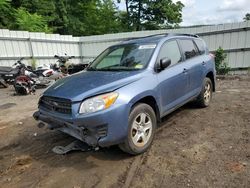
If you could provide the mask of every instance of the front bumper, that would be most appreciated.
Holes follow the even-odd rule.
[[[61,131],[74,137],[86,143],[91,146],[98,146],[105,147],[118,144],[123,142],[126,137],[127,133],[128,123],[129,109],[127,105],[118,105],[102,111],[90,114],[78,114],[75,116],[64,116],[66,115],[48,111],[47,109],[39,108],[39,110],[32,115],[37,120],[48,125],[48,128]]]

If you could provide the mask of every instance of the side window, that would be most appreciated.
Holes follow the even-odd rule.
[[[204,54],[205,54],[206,50],[205,43],[201,40],[196,39],[194,40],[198,48],[201,55]]]
[[[199,55],[199,53],[196,48],[192,40],[186,39],[181,39],[180,42],[181,47],[183,51],[184,55],[186,59],[189,59],[198,55]]]
[[[169,58],[171,61],[171,66],[181,61],[181,55],[178,44],[177,45],[177,41],[173,40],[172,41],[168,41],[162,46],[158,56],[157,62],[161,61],[160,60],[160,59],[165,58]]]

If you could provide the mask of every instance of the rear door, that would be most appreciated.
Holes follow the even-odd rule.
[[[180,51],[179,46],[176,40],[171,40],[164,43],[158,55],[157,62],[155,63],[159,63],[160,60],[164,58],[169,58],[171,61],[171,65],[167,68],[157,73],[157,78],[159,83],[158,88],[160,95],[161,109],[162,115],[164,115],[170,110],[173,108],[177,107],[177,106],[185,101],[185,95],[187,91],[188,81],[188,76],[185,67],[184,68],[181,62],[182,62],[182,56]]]
[[[178,41],[181,47],[185,60],[183,63],[185,64],[189,77],[189,83],[187,88],[187,92],[188,98],[193,97],[193,96],[198,94],[200,91],[203,80],[203,70],[204,72],[203,63],[203,59],[198,50],[197,47],[194,42],[191,38],[186,38],[184,39],[179,39]]]
[[[197,47],[197,48],[199,52],[199,54],[200,60],[199,60],[202,65],[203,70],[203,74],[205,74],[207,68],[207,64],[208,64],[210,60],[210,56],[208,54],[208,50],[204,41],[200,39],[194,39],[194,42]]]

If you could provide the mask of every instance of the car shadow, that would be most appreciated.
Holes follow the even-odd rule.
[[[200,109],[195,102],[190,102],[186,104],[179,108],[167,115],[162,118],[161,117],[161,121],[162,122],[158,123],[158,128],[162,128],[164,126],[170,126],[173,124],[165,124],[170,121],[171,121],[177,117],[178,117],[178,114],[187,110],[198,110]]]
[[[39,129],[36,126],[37,122],[31,117],[23,120],[24,124],[22,125],[25,129],[14,141],[7,146],[0,148],[0,153],[4,153],[6,157],[11,156],[14,150],[15,156],[24,155],[28,155],[37,162],[45,164],[51,167],[72,167],[82,169],[89,169],[97,167],[100,163],[98,165],[94,162],[92,162],[96,160],[101,161],[121,161],[133,158],[133,156],[126,153],[120,150],[118,146],[114,146],[106,148],[101,148],[97,151],[86,151],[88,152],[74,151],[67,153],[69,154],[61,155],[56,154],[51,150],[56,146],[65,146],[76,140],[73,138],[61,132]],[[194,109],[198,108],[194,104],[189,103],[176,110],[163,118],[161,123],[159,123],[158,129],[169,129],[167,128],[175,125],[167,122],[174,121],[181,113],[187,110]],[[87,160],[90,158],[95,160]],[[76,161],[78,163],[76,166]]]

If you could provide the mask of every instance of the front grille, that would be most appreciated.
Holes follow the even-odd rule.
[[[70,100],[61,98],[53,97],[42,96],[39,102],[39,106],[43,107],[51,111],[54,111],[60,113],[67,114],[71,114],[72,110],[72,105]]]

